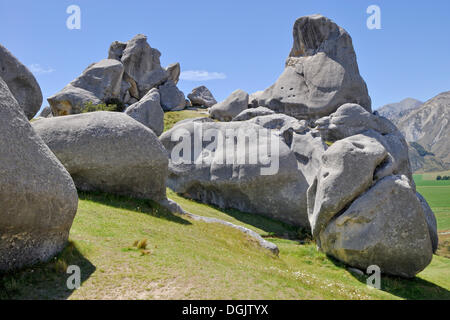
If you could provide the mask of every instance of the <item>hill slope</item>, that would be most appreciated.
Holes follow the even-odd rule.
[[[279,258],[273,255],[241,232],[219,224],[208,224],[165,212],[150,202],[100,194],[80,194],[79,209],[72,228],[70,238],[72,242],[60,256],[52,262],[31,268],[0,278],[0,298],[55,299],[400,299],[422,299],[427,298],[450,299],[450,259],[435,256],[431,265],[413,280],[387,277],[382,277],[382,290],[371,290],[365,285],[365,276],[354,276],[341,264],[318,252],[313,243],[300,244],[295,238],[296,230],[281,223],[265,218],[234,211],[222,211],[210,206],[184,199],[169,191],[169,195],[192,213],[225,219],[252,229],[276,243],[280,250]],[[66,288],[67,276],[65,271],[68,265],[77,265],[81,267],[82,281],[81,288],[75,291]],[[132,244],[137,240],[148,239],[147,251],[139,250]]]
[[[425,171],[434,170],[445,170],[450,169],[450,91],[441,94],[428,101],[419,108],[411,112],[399,120],[397,125],[409,143],[413,142],[423,147],[424,150],[434,155],[434,159],[423,154],[419,154],[422,159],[420,159],[414,151],[411,152],[411,160],[415,170],[422,169]],[[427,166],[427,161],[436,164],[431,168]]]

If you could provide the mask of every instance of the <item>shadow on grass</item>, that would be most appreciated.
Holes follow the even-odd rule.
[[[98,192],[82,192],[80,190],[78,195],[80,200],[91,201],[108,206],[137,212],[149,215],[157,218],[164,219],[168,221],[185,225],[191,225],[191,222],[179,216],[172,213],[168,210],[162,207],[157,203],[151,200],[138,199],[127,197]]]
[[[46,263],[40,263],[28,268],[0,275],[0,300],[64,300],[70,297],[75,290],[67,288],[67,280],[72,275],[66,273],[67,267],[73,265],[78,266],[81,271],[81,284],[87,280],[96,270],[95,266],[88,261],[71,241],[69,242],[63,251],[53,259]]]
[[[412,279],[406,279],[404,278],[386,275],[381,275],[381,290],[401,298],[408,300],[450,300],[450,291],[440,286],[426,280],[416,277]],[[367,284],[368,275],[358,275],[351,272],[350,273],[353,277],[363,284]],[[327,256],[336,266],[346,270],[348,268],[345,264],[331,256]]]
[[[262,230],[267,233],[261,235],[264,237],[277,237],[296,240],[306,238],[308,237],[308,231],[299,228],[261,215],[243,212],[235,209],[224,209],[214,205],[204,203],[194,199],[184,196],[186,195],[177,194],[178,196],[196,203],[221,212],[245,224],[249,225]],[[200,215],[200,213],[195,213]]]

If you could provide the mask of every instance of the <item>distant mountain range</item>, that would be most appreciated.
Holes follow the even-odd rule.
[[[407,98],[397,103],[394,103],[386,105],[382,107],[377,110],[380,115],[387,118],[393,122],[393,123],[397,124],[400,119],[413,111],[423,105],[423,102],[412,98]]]
[[[410,145],[410,160],[414,171],[425,171],[423,172],[450,170],[450,91],[440,94],[424,103],[415,99],[409,98],[397,103],[390,104],[382,107],[377,110],[380,115],[385,117],[392,121],[401,131]]]

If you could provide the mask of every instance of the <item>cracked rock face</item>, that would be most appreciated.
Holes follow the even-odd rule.
[[[253,96],[250,102],[253,106],[262,106],[267,107],[277,112],[286,114],[301,119],[316,119],[330,114],[337,110],[340,106],[346,103],[357,103],[367,110],[371,111],[371,102],[365,82],[360,75],[350,35],[343,29],[327,18],[320,15],[313,15],[300,18],[295,23],[293,32],[294,42],[284,71],[275,84],[263,92]]]
[[[416,192],[408,159],[408,149],[405,140],[396,128],[386,119],[373,115],[357,105],[347,104],[338,109],[334,114],[316,121],[317,128],[323,138],[334,143],[323,153],[319,170],[308,191],[308,213],[313,235],[322,251],[354,267],[365,270],[372,265],[378,265],[383,273],[405,277],[413,277],[430,263],[438,242],[434,215],[423,197]]]
[[[0,262],[0,271],[7,271],[49,260],[63,249],[67,241],[70,229],[77,210],[78,198],[74,183],[66,170],[45,144],[34,131],[5,82],[0,78],[0,128],[2,139],[0,139]]]

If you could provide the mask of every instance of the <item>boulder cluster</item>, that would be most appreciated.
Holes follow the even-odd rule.
[[[177,63],[164,68],[160,65],[160,52],[149,45],[145,36],[139,35],[127,42],[113,42],[110,47],[108,58],[90,66],[77,78],[48,100],[50,106],[43,110],[38,120],[28,123],[42,104],[42,93],[32,74],[4,48],[0,46],[0,119],[2,132],[0,170],[0,272],[49,259],[64,247],[77,207],[77,191],[97,191],[152,200],[176,208],[166,197],[167,186],[181,195],[223,208],[232,208],[282,221],[311,231],[319,249],[351,266],[365,270],[372,265],[378,265],[383,273],[412,278],[430,263],[438,244],[436,219],[426,201],[416,190],[408,157],[408,145],[399,130],[388,120],[372,113],[367,87],[359,72],[351,37],[347,32],[326,17],[315,15],[298,19],[294,26],[294,43],[281,76],[269,89],[250,94],[238,89],[219,104],[205,86],[195,88],[187,97],[177,87],[181,66]],[[164,112],[184,110],[188,105],[207,107],[211,117],[182,120],[164,134]],[[123,112],[82,112],[85,104],[123,103]]]

